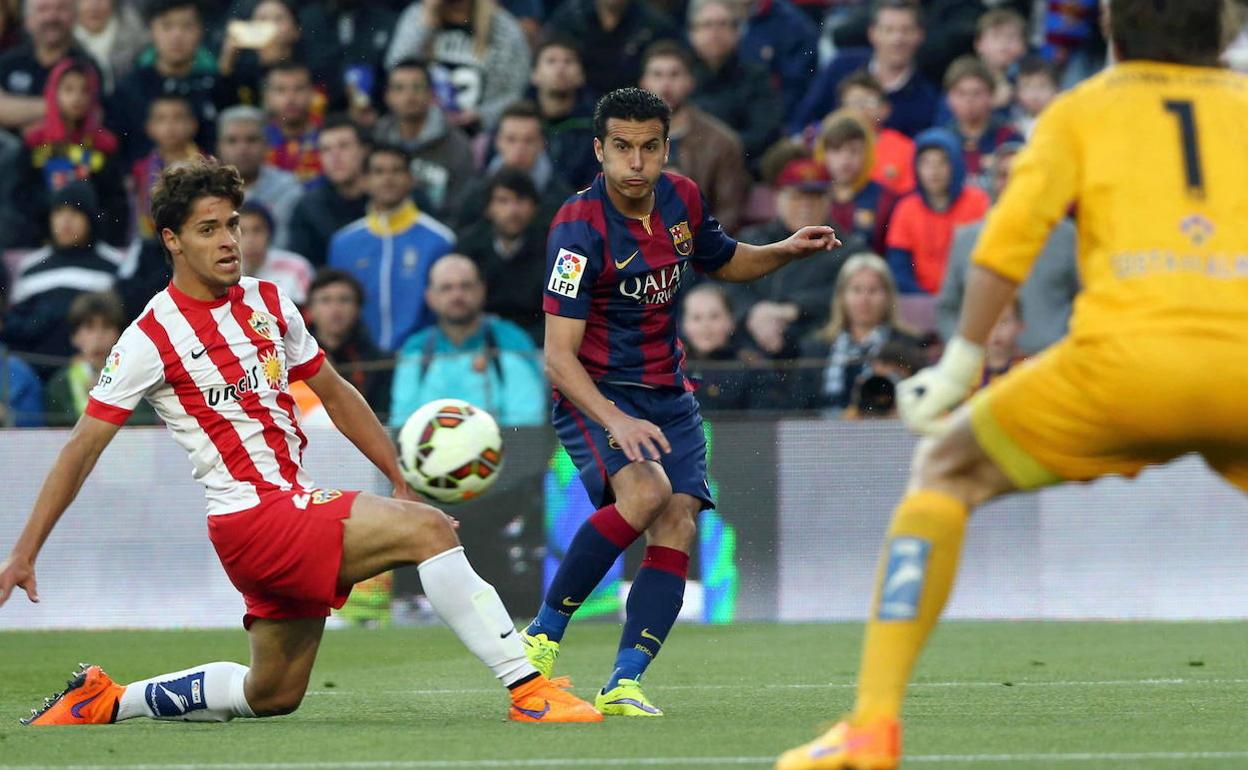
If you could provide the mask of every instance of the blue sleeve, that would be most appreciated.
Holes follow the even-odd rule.
[[[588,223],[580,220],[561,221],[557,216],[548,238],[546,267],[547,281],[544,289],[543,308],[547,314],[579,319],[588,319],[591,304],[593,287],[602,269],[602,250],[598,245],[598,238]]]
[[[918,285],[913,266],[913,255],[909,250],[896,247],[892,247],[887,250],[886,258],[897,284],[898,293],[909,294],[925,293],[922,288]]]
[[[737,241],[725,233],[720,222],[714,217],[704,196],[700,193],[702,212],[702,218],[695,226],[693,237],[693,268],[701,273],[713,273],[731,261],[736,251]]]

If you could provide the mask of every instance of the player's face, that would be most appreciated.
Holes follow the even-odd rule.
[[[693,48],[701,59],[714,62],[722,61],[736,49],[740,38],[740,23],[735,13],[728,5],[721,3],[710,3],[701,7],[690,23],[690,40]]]
[[[910,65],[923,39],[923,31],[910,11],[902,9],[885,9],[880,11],[876,22],[868,28],[868,37],[876,56],[884,64],[894,67],[904,67]]]
[[[206,196],[195,201],[190,214],[176,233],[166,227],[161,234],[164,244],[173,257],[175,275],[180,273],[219,297],[230,287],[237,284],[242,275],[240,247],[240,218],[231,201],[222,197]]]
[[[347,334],[354,325],[359,315],[359,308],[354,291],[346,283],[330,283],[316,290],[309,298],[308,307],[309,319],[319,332],[333,337],[341,337]]]
[[[682,334],[695,353],[708,354],[725,346],[728,342],[734,329],[733,320],[723,300],[715,291],[694,291],[688,295],[683,307]]]
[[[56,102],[63,118],[68,121],[76,123],[85,119],[91,106],[92,97],[87,78],[82,72],[68,72],[59,80],[56,91]]]
[[[160,148],[181,148],[191,142],[195,134],[197,127],[195,119],[187,105],[179,102],[162,101],[153,104],[146,127],[149,138]]]
[[[872,329],[884,322],[886,317],[889,298],[884,280],[874,269],[862,268],[848,278],[844,293],[845,313],[851,327],[859,329]]]
[[[604,176],[609,187],[620,196],[633,201],[640,201],[648,199],[668,158],[668,142],[664,136],[662,123],[656,118],[642,122],[613,118],[608,121],[605,141],[595,139],[595,150],[598,160],[602,163]]]
[[[987,119],[990,115],[992,107],[992,88],[977,77],[964,77],[953,86],[948,92],[947,99],[951,111],[959,121],[981,122]]]
[[[413,181],[410,169],[399,156],[387,153],[377,153],[368,160],[366,184],[371,203],[375,208],[386,211],[396,208],[412,193]]]
[[[673,56],[653,57],[646,65],[640,83],[640,87],[658,95],[674,113],[679,110],[687,101],[695,86],[695,82],[692,75],[681,60]]]
[[[503,165],[525,171],[532,170],[545,147],[540,121],[533,118],[510,117],[503,120],[499,125],[495,140],[495,148],[501,159]]]
[[[440,321],[453,324],[467,324],[479,316],[484,306],[485,296],[485,287],[472,263],[464,258],[441,260],[430,272],[427,301],[431,310]]]
[[[162,14],[151,22],[150,29],[155,50],[162,61],[172,65],[182,65],[192,60],[202,37],[202,25],[198,14],[192,7],[174,9]]]
[[[543,50],[537,60],[531,80],[534,86],[540,89],[555,93],[568,93],[578,90],[584,83],[583,69],[577,52],[558,46],[552,45]]]
[[[99,317],[91,319],[79,326],[71,336],[71,345],[96,369],[102,369],[106,358],[111,349],[116,343],[120,335],[120,330],[103,318]]]
[[[855,86],[846,89],[842,102],[843,107],[856,111],[873,125],[878,126],[883,124],[888,118],[890,111],[890,106],[884,97],[869,89]]]
[[[1046,74],[1039,74],[1020,77],[1018,83],[1018,100],[1020,105],[1027,114],[1034,117],[1038,115],[1057,96],[1057,86]]]
[[[253,274],[263,264],[268,251],[271,234],[265,221],[262,217],[253,213],[240,217],[239,250],[244,262],[244,270],[246,274]]]
[[[952,176],[952,168],[950,160],[942,149],[926,149],[920,153],[916,165],[916,173],[919,183],[928,194],[943,195],[948,194]]]
[[[363,171],[364,149],[353,129],[347,128],[339,128],[321,132],[317,143],[324,173],[333,184],[344,184],[356,179]]]
[[[275,72],[269,75],[265,91],[265,108],[282,123],[291,124],[301,124],[309,118],[313,92],[309,74],[302,70]]]
[[[834,181],[840,184],[852,184],[863,171],[866,155],[866,147],[864,142],[860,140],[850,140],[835,148],[827,148],[825,158],[826,166]]]
[[[258,173],[263,163],[267,149],[260,124],[245,120],[233,122],[225,126],[218,139],[218,154],[223,164],[236,165],[244,179],[253,179]]]
[[[530,198],[518,194],[512,190],[498,185],[491,194],[486,214],[498,234],[507,238],[515,238],[522,234],[531,223],[536,215],[537,203]]]
[[[385,101],[389,110],[401,120],[417,120],[423,118],[432,104],[432,95],[430,85],[423,71],[415,68],[402,68],[391,73],[385,91]]]

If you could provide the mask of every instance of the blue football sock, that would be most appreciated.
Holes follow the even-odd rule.
[[[659,546],[649,546],[630,591],[626,606],[626,619],[614,670],[604,690],[608,691],[616,686],[621,679],[638,680],[657,654],[675,622],[682,604],[690,556],[678,550]]]
[[[526,630],[530,635],[545,634],[552,641],[561,641],[572,615],[598,585],[620,555],[639,535],[612,504],[596,511],[578,529],[558,569],[536,617]]]

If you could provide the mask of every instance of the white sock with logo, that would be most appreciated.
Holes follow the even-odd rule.
[[[127,685],[119,704],[116,721],[139,717],[177,721],[222,722],[237,717],[256,717],[244,695],[244,684],[249,668],[234,662],[213,662],[181,671],[160,676]]]
[[[536,672],[525,656],[522,642],[511,618],[494,588],[474,572],[465,555],[463,547],[459,546],[430,558],[417,566],[425,594],[442,620],[447,623],[469,650],[494,672],[504,685],[510,685]]]

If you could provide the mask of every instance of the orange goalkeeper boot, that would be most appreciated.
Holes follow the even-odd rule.
[[[895,770],[901,763],[901,725],[896,719],[882,717],[858,727],[847,720],[840,722],[814,741],[784,753],[775,764],[776,770]]]
[[[511,691],[511,705],[509,711],[509,719],[517,722],[582,723],[603,721],[603,715],[587,702],[580,699],[565,689],[572,683],[565,676],[552,680],[540,675]]]
[[[68,682],[65,690],[46,699],[41,708],[32,710],[30,717],[19,721],[28,726],[99,724],[113,723],[119,702],[125,687],[117,684],[98,666],[82,663]]]

